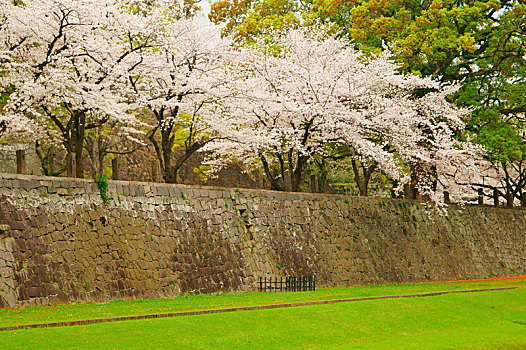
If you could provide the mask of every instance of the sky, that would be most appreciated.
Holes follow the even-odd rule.
[[[201,7],[203,11],[203,14],[207,17],[210,12],[210,0],[202,0],[199,4]]]

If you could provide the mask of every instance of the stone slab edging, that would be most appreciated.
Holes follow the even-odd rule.
[[[128,316],[98,319],[94,319],[71,321],[37,324],[22,325],[7,327],[0,327],[0,331],[8,331],[25,329],[46,328],[62,327],[86,325],[102,323],[136,320],[167,318],[185,316],[191,316],[213,314],[240,311],[246,311],[294,307],[318,305],[340,303],[362,301],[389,299],[406,298],[425,297],[438,296],[447,294],[485,292],[511,290],[518,288],[516,287],[505,287],[501,288],[478,289],[468,290],[446,291],[419,294],[371,297],[351,298],[304,302],[276,304],[253,306],[218,309],[189,311],[188,312],[170,313],[142,315]]]

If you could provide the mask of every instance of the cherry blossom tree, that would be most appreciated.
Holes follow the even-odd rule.
[[[74,174],[78,177],[83,177],[83,150],[86,132],[98,128],[110,121],[132,129],[137,123],[134,114],[128,113],[130,106],[128,77],[142,62],[142,52],[152,44],[157,26],[156,16],[146,17],[131,10],[125,2],[100,0],[32,0],[21,3],[3,2],[0,6],[0,16],[3,20],[0,29],[0,51],[3,57],[2,66],[5,72],[0,79],[0,87],[13,89],[4,111],[9,125],[18,125],[26,123],[25,118],[29,118],[54,141],[62,145],[70,158],[75,153],[76,167]]]
[[[291,31],[287,35],[275,37],[278,46],[268,45],[263,41],[251,47],[238,49],[228,68],[233,84],[231,90],[237,92],[224,103],[226,118],[213,127],[225,138],[212,143],[206,148],[217,152],[218,158],[208,160],[214,167],[223,165],[234,158],[249,164],[260,163],[268,180],[275,190],[298,190],[303,170],[308,160],[317,152],[321,152],[327,143],[338,139],[336,132],[335,116],[349,112],[338,99],[339,89],[343,83],[343,78],[352,68],[352,63],[346,61],[348,51],[342,50],[335,45],[335,39],[329,38],[325,41],[304,37],[300,31]],[[309,46],[309,40],[317,42]]]
[[[431,196],[436,194],[439,187],[444,189],[445,183],[440,186],[439,182],[445,182],[442,158],[454,154],[457,158],[473,159],[478,149],[469,143],[456,141],[455,137],[464,127],[461,117],[466,114],[466,110],[456,108],[446,101],[446,97],[457,90],[458,86],[441,86],[436,81],[400,74],[388,55],[384,54],[365,65],[363,70],[356,75],[352,84],[359,91],[369,91],[365,94],[349,92],[346,103],[358,113],[349,120],[342,122],[342,138],[350,149],[355,179],[362,195],[367,194],[367,183],[373,171],[377,168],[388,175],[394,182],[400,185],[400,191],[406,184],[406,198],[421,199],[423,195]],[[356,163],[360,163],[363,173],[361,177]],[[462,164],[459,159],[450,166]],[[462,172],[467,172],[471,168],[465,167]],[[454,171],[459,174],[459,168]]]
[[[434,80],[400,73],[397,66],[386,53],[372,58],[365,57],[342,40],[311,29],[299,29],[276,35],[270,40],[266,38],[251,46],[238,49],[228,68],[228,72],[234,77],[231,89],[235,94],[227,99],[223,106],[226,117],[214,126],[215,130],[225,138],[209,143],[206,149],[215,151],[218,156],[209,160],[209,164],[218,168],[234,157],[248,164],[261,164],[267,178],[274,189],[298,191],[304,166],[313,155],[327,155],[327,146],[339,143],[346,145],[356,160],[380,170],[399,184],[400,188],[413,180],[413,186],[438,201],[437,191],[454,183],[448,173],[463,174],[469,170],[468,166],[450,171],[449,167],[454,167],[465,162],[444,162],[445,159],[462,158],[467,162],[474,153],[467,143],[456,141],[454,135],[464,127],[460,117],[468,111],[456,108],[447,102],[446,96],[456,90],[456,86],[442,86]],[[408,174],[407,165],[418,170],[418,176]]]
[[[217,137],[209,132],[210,121],[222,118],[218,105],[222,98],[230,93],[224,87],[229,78],[222,69],[231,50],[228,40],[221,39],[218,28],[191,20],[172,20],[168,17],[159,28],[163,31],[162,40],[143,58],[149,64],[140,66],[130,80],[139,105],[153,113],[153,121],[146,137],[154,147],[165,182],[176,183],[178,179],[178,173],[182,166],[194,153]]]

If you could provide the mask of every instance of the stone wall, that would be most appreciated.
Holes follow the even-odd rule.
[[[256,290],[258,276],[315,275],[320,286],[346,286],[371,283],[425,281],[496,277],[526,273],[526,211],[482,207],[450,208],[448,217],[425,210],[426,203],[394,200],[252,190],[243,190],[115,181],[109,183],[112,200],[107,206],[102,202],[97,186],[92,181],[2,174],[0,178],[0,307],[12,307],[78,301],[105,301],[120,298],[168,297],[187,294]]]
[[[42,173],[40,162],[36,153],[35,147],[34,143],[22,143],[18,144],[0,144],[0,173],[10,173],[17,174],[17,168],[16,151],[21,150],[25,151],[26,169],[27,174],[34,175],[41,175]]]

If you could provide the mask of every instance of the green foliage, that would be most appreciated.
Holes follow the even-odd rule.
[[[3,106],[5,106],[9,100],[9,97],[12,92],[13,92],[12,89],[7,89],[4,91],[0,92],[0,112]]]
[[[488,149],[489,160],[503,163],[508,162],[518,162],[526,160],[526,143],[522,136],[518,134],[519,130],[517,128],[510,124],[498,121],[481,128],[477,136],[477,140]]]
[[[194,168],[193,171],[199,178],[202,181],[206,181],[208,178],[208,172],[209,172],[213,169],[211,168],[213,167],[201,164],[200,165]]]
[[[314,0],[308,16],[312,22],[332,23],[334,29],[355,42],[364,52],[380,52],[384,43],[389,44],[406,71],[424,75],[444,76],[459,75],[461,66],[468,61],[477,60],[483,57],[484,48],[494,50],[500,43],[498,38],[511,29],[506,23],[514,22],[520,15],[509,15],[515,7],[513,2],[502,2],[494,0],[471,2],[458,2],[451,0],[409,1],[385,0],[362,0],[352,1],[330,0]],[[503,26],[495,26],[496,20],[495,12],[500,10],[505,13],[499,18]],[[519,43],[514,37],[512,46]]]
[[[101,173],[97,174],[95,174],[94,179],[99,189],[101,198],[106,206],[107,205],[109,204],[112,198],[108,195],[107,191],[108,187],[108,180],[106,175]]]
[[[404,71],[422,75],[439,77],[444,81],[464,82],[465,90],[457,97],[469,106],[494,105],[501,113],[518,112],[526,110],[525,95],[525,65],[523,44],[526,38],[526,3],[515,1],[484,0],[473,2],[461,2],[449,0],[411,1],[385,0],[359,0],[353,1],[331,0],[314,0],[307,16],[312,23],[330,23],[335,31],[352,40],[362,51],[378,53],[386,43],[395,54]]]
[[[252,43],[256,37],[267,34],[271,32],[299,26],[301,21],[301,15],[299,11],[301,4],[292,0],[261,0],[257,1],[247,0],[243,1],[235,0],[220,0],[212,3],[209,18],[214,24],[224,24],[223,34],[232,34],[237,41],[243,43]]]

